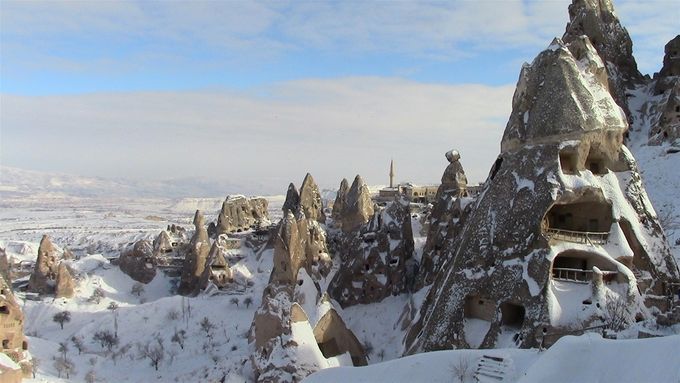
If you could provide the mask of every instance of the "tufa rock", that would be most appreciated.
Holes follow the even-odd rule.
[[[118,263],[121,270],[135,281],[146,284],[151,282],[156,275],[157,269],[157,260],[153,246],[148,240],[139,240],[133,245],[131,249],[127,249],[120,255]],[[164,232],[154,241],[155,245],[159,243],[158,238],[162,238]]]
[[[269,222],[268,211],[268,201],[264,198],[247,198],[243,196],[228,196],[222,205],[215,230],[216,235],[244,231]]]
[[[56,298],[72,298],[75,293],[75,283],[68,268],[64,262],[60,262],[59,264],[57,276],[56,281],[55,294]]]
[[[286,197],[284,203],[282,207],[283,212],[290,211],[297,215],[300,210],[300,195],[297,190],[297,189],[293,183],[290,183],[287,190]]]
[[[409,201],[402,198],[389,203],[385,209],[375,212],[372,220],[363,225],[359,229],[344,235],[342,244],[339,248],[342,264],[329,286],[329,294],[344,307],[357,304],[365,304],[378,302],[391,295],[396,295],[410,290],[415,279],[416,263],[413,257],[414,245]]]
[[[193,222],[195,226],[195,231],[193,236],[190,241],[183,265],[181,278],[178,292],[183,295],[196,294],[200,288],[200,281],[205,268],[208,255],[211,247],[205,223],[204,217],[198,209],[195,214]]]
[[[340,222],[342,218],[342,213],[345,207],[345,204],[349,187],[347,179],[343,178],[340,184],[340,186],[337,192],[336,198],[333,205],[332,212],[332,216],[333,220]]]
[[[0,249],[0,276],[2,276],[7,283],[11,285],[12,282],[11,277],[11,272],[10,265],[5,249],[1,248]]]
[[[632,53],[632,41],[627,31],[620,23],[615,13],[611,0],[572,0],[569,10],[570,19],[562,39],[568,44],[582,38],[583,35],[587,36],[604,63],[608,73],[609,89],[614,99],[629,118],[630,114],[625,93],[644,82],[644,78],[639,71]]]
[[[652,312],[664,312],[669,309],[663,286],[680,279],[680,273],[644,190],[634,158],[621,142],[628,125],[619,108],[607,91],[607,80],[603,63],[586,36],[565,44],[557,40],[530,65],[523,68],[513,100],[513,110],[504,134],[499,157],[492,167],[482,192],[467,214],[463,227],[445,238],[441,245],[449,260],[445,267],[447,273],[439,273],[405,339],[407,353],[456,348],[494,348],[501,339],[513,339],[519,347],[549,346],[566,332],[600,324],[612,315],[608,307],[622,305],[626,307],[624,321],[631,324],[637,316],[648,320]],[[648,311],[643,305],[656,308]]]
[[[445,170],[435,198],[434,205],[428,219],[427,239],[423,251],[414,288],[418,290],[432,283],[448,259],[446,252],[442,251],[442,244],[446,237],[453,237],[462,225],[464,209],[474,199],[467,196],[467,179],[463,168],[459,160],[461,156],[456,150],[451,150],[444,155],[450,163]]]
[[[0,339],[3,339],[1,352],[7,356],[18,365],[14,368],[3,369],[0,373],[0,380],[3,382],[20,382],[22,377],[29,378],[31,375],[32,369],[27,339],[24,335],[24,315],[12,292],[10,285],[0,275]]]
[[[270,282],[276,282],[280,284],[294,284],[296,281],[298,270],[303,267],[308,269],[311,265],[306,255],[306,245],[303,238],[306,234],[306,223],[302,219],[300,225],[291,211],[289,209],[279,224],[276,236],[274,240],[274,253],[273,257],[274,263],[270,279]],[[302,233],[299,227],[302,226]]]
[[[307,218],[315,220],[321,223],[325,223],[326,217],[323,208],[323,204],[318,187],[310,173],[307,173],[300,189],[300,207]]]
[[[57,251],[47,235],[43,235],[39,246],[37,259],[36,261],[34,270],[29,279],[28,291],[41,294],[50,294],[54,292],[54,285],[57,275],[59,259]]]
[[[675,77],[680,76],[680,35],[678,35],[671,40],[665,45],[664,49],[664,53],[663,66],[659,73],[659,77]]]
[[[368,187],[364,182],[360,175],[357,175],[348,191],[341,217],[341,223],[343,232],[349,232],[355,230],[365,223],[372,217],[374,212],[373,205]]]

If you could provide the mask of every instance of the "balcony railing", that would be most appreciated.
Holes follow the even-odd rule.
[[[576,231],[552,228],[546,229],[546,234],[550,239],[566,241],[576,243],[595,245],[600,245],[605,244],[609,233],[605,232],[592,232]]]
[[[553,267],[552,272],[553,279],[563,280],[584,283],[589,283],[592,279],[593,270],[588,270],[568,268],[561,268]],[[606,276],[613,276],[618,273],[615,271],[605,271],[603,270],[601,271],[605,279],[612,279]]]

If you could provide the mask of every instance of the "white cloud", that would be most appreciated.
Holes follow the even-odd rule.
[[[390,157],[395,159],[398,179],[419,182],[437,182],[447,164],[442,153],[454,147],[461,151],[463,163],[472,181],[482,181],[499,150],[499,143],[510,108],[513,88],[475,85],[444,86],[381,78],[346,78],[331,80],[310,79],[284,83],[247,93],[217,92],[116,93],[64,96],[28,96],[2,95],[2,162],[7,165],[101,176],[163,179],[171,177],[201,176],[246,183],[250,181],[269,185],[282,192],[289,181],[300,182],[306,171],[310,171],[324,187],[336,187],[342,177],[351,177],[360,172],[372,184],[385,183]]]

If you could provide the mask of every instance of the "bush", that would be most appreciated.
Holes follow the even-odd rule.
[[[119,341],[114,334],[107,330],[102,330],[96,332],[93,336],[93,340],[101,345],[102,348],[106,348],[110,353],[114,347],[118,345]]]
[[[131,291],[131,293],[139,297],[145,292],[145,288],[143,284],[139,282],[137,282],[132,286]]]
[[[99,287],[93,291],[92,295],[88,298],[88,302],[98,304],[102,301],[100,300],[105,297],[105,293],[103,289]]]

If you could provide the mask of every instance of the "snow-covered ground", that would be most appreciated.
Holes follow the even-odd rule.
[[[419,354],[379,364],[356,368],[339,367],[320,371],[304,379],[305,383],[353,382],[358,383],[388,382],[392,383],[431,382],[478,382],[477,377],[485,378],[478,371],[480,365],[492,368],[503,381],[528,383],[587,382],[678,382],[680,375],[680,335],[657,338],[629,340],[607,340],[594,333],[577,337],[571,336],[563,337],[547,351],[512,349],[477,350],[458,350],[442,351]],[[492,359],[483,356],[502,358],[502,363],[497,363]],[[489,379],[483,381],[502,381]]]

